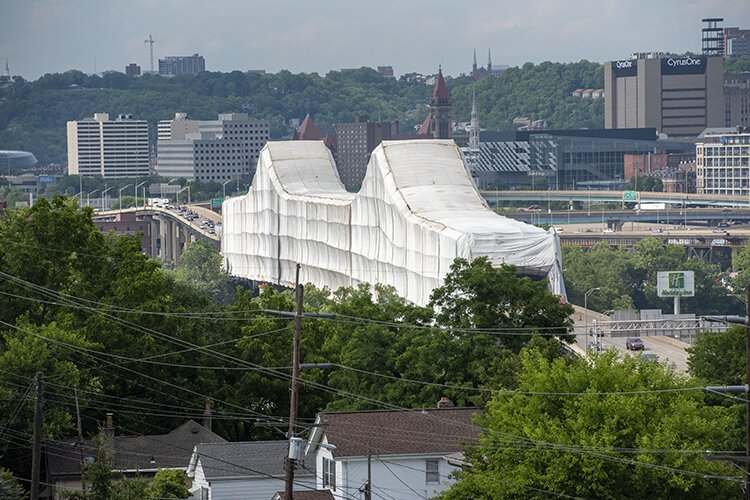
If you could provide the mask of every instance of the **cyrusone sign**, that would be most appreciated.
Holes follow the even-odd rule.
[[[707,62],[706,57],[701,56],[691,57],[687,56],[685,57],[675,57],[663,58],[661,61],[661,70],[663,75],[674,75],[697,74],[705,74]]]
[[[612,61],[611,66],[613,73],[616,77],[637,76],[637,60],[631,59],[627,60]]]

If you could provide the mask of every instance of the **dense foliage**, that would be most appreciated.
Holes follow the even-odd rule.
[[[484,430],[479,445],[466,457],[472,466],[460,470],[456,475],[458,482],[442,497],[448,499],[483,498],[547,498],[562,496],[574,498],[742,498],[741,479],[729,463],[705,460],[705,449],[741,449],[741,440],[733,440],[730,431],[734,426],[732,409],[707,405],[701,390],[679,391],[692,385],[663,366],[634,356],[618,359],[614,352],[607,352],[588,361],[568,362],[561,358],[550,360],[534,349],[526,349],[521,355],[518,390],[526,393],[497,393],[490,402],[480,422]],[[644,391],[639,394],[606,394],[626,391]]]
[[[292,318],[267,311],[294,311],[293,294],[266,286],[260,295],[240,289],[231,297],[228,276],[220,270],[221,258],[208,247],[197,243],[185,250],[182,267],[169,272],[141,253],[138,238],[102,234],[91,221],[92,212],[63,197],[38,201],[32,208],[7,211],[0,219],[0,415],[7,415],[12,438],[0,441],[0,462],[25,477],[28,471],[33,405],[31,385],[35,372],[42,372],[47,380],[44,431],[48,439],[66,438],[75,434],[75,391],[79,396],[85,435],[94,435],[106,412],[114,410],[117,433],[132,434],[171,430],[189,418],[200,419],[206,398],[212,400],[215,417],[213,429],[230,440],[280,437],[273,429],[289,412],[289,367],[291,363]],[[435,293],[435,304],[484,312],[478,327],[502,328],[497,335],[471,330],[471,326],[448,316],[436,318],[432,308],[409,305],[390,288],[362,286],[331,291],[305,286],[305,311],[335,313],[331,319],[304,319],[302,327],[302,362],[332,362],[333,369],[304,371],[298,413],[308,419],[324,408],[420,407],[433,405],[443,395],[462,405],[484,402],[477,388],[492,384],[494,379],[512,377],[513,355],[538,333],[567,333],[570,310],[536,282],[516,277],[513,268],[493,268],[483,259],[472,264],[457,262],[444,287]],[[471,299],[450,305],[446,299],[472,293]],[[130,481],[122,486],[130,491],[143,485]]]
[[[668,313],[672,307],[672,299],[657,297],[657,271],[692,270],[695,274],[695,296],[681,300],[681,310],[686,313],[709,314],[738,314],[745,309],[740,300],[727,294],[727,290],[719,279],[721,275],[719,268],[687,253],[686,247],[665,244],[658,239],[649,238],[641,240],[633,249],[611,247],[603,241],[587,249],[579,247],[564,247],[564,273],[569,297],[572,303],[583,304],[584,293],[593,288],[600,287],[598,291],[588,296],[588,307],[600,311],[619,309],[661,309]]]
[[[127,113],[149,121],[154,141],[157,121],[172,118],[175,112],[186,112],[195,119],[214,119],[219,112],[245,112],[270,121],[272,138],[291,136],[289,121],[310,114],[324,129],[340,122],[351,122],[362,114],[379,121],[400,121],[402,131],[407,134],[426,117],[431,87],[425,84],[384,78],[372,69],[364,67],[353,71],[332,71],[324,76],[316,74],[293,74],[287,71],[271,74],[234,72],[228,73],[203,72],[197,75],[168,78],[152,75],[130,78],[118,72],[107,73],[100,77],[73,70],[60,74],[48,74],[33,82],[19,80],[0,92],[0,133],[0,142],[5,148],[26,150],[34,153],[42,164],[66,162],[66,122],[92,116],[94,112]],[[578,88],[603,88],[603,67],[599,64],[582,61],[568,64],[546,62],[538,65],[528,63],[520,68],[510,68],[498,77],[487,78],[475,84],[481,127],[492,130],[513,130],[512,119],[519,116],[546,120],[551,128],[600,128],[603,124],[603,100],[573,98],[569,93]],[[473,84],[469,78],[447,79],[453,104],[452,118],[456,121],[469,121]]]

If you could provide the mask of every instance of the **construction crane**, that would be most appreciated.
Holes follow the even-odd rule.
[[[153,75],[154,72],[154,59],[153,48],[155,41],[152,37],[152,35],[149,35],[148,39],[144,40],[144,43],[148,43],[150,46],[150,70]]]

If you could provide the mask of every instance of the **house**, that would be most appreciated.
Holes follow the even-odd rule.
[[[288,453],[289,444],[287,440],[259,441],[224,443],[203,443],[195,446],[187,472],[188,477],[192,478],[191,498],[195,500],[268,500],[285,487],[285,458]],[[294,478],[295,498],[309,498],[301,493],[313,492],[316,487],[316,473],[314,456],[297,462]],[[312,499],[321,498],[313,496]]]
[[[336,500],[358,497],[368,482],[368,468],[370,472],[371,489],[373,497],[400,499],[429,498],[449,488],[452,481],[449,474],[461,464],[454,458],[479,438],[480,428],[473,423],[473,417],[481,411],[477,408],[457,408],[446,398],[442,398],[437,408],[417,410],[394,410],[339,412],[323,412],[318,415],[308,443],[307,454],[315,456],[316,470],[321,471],[317,476],[317,489],[329,489]]]
[[[114,460],[113,470],[120,472],[128,476],[138,474],[142,477],[152,477],[159,469],[187,469],[195,445],[199,443],[208,443],[225,442],[223,438],[191,419],[167,434],[159,435],[115,436],[112,414],[108,414],[103,431],[103,445],[108,449],[110,457]],[[61,490],[80,490],[82,486],[81,481],[81,465],[94,461],[98,455],[98,445],[90,439],[85,439],[80,447],[77,440],[46,442],[47,478],[54,491],[51,495],[59,499]]]

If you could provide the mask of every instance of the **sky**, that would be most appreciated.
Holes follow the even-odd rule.
[[[700,52],[702,17],[724,17],[723,26],[750,28],[750,2],[746,0],[445,0],[7,0],[0,0],[0,65],[7,59],[12,73],[33,81],[42,75],[74,69],[89,73],[116,70],[122,72],[127,64],[135,61],[144,71],[150,68],[147,37],[153,35],[155,67],[162,56],[202,54],[208,71],[258,70],[325,73],[343,68],[392,66],[396,75],[412,72],[433,74],[441,64],[445,74],[455,76],[470,72],[475,48],[479,65],[485,65],[490,49],[493,65],[519,66],[526,62],[604,61],[627,58],[631,53],[653,51]]]

